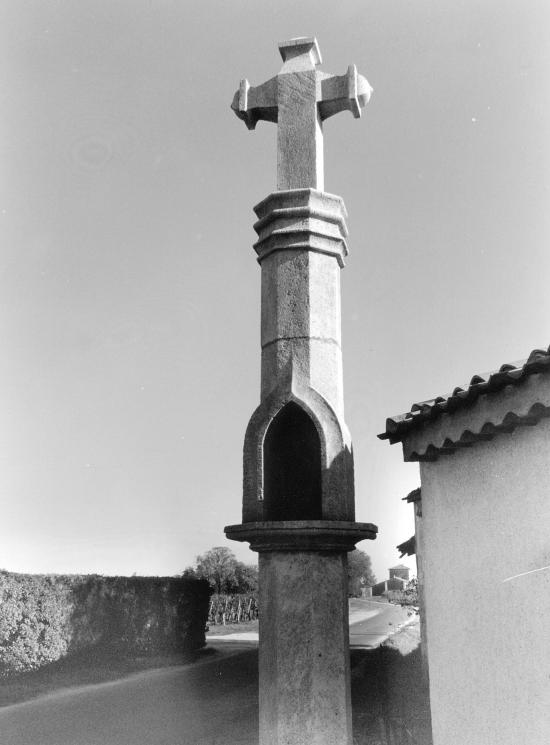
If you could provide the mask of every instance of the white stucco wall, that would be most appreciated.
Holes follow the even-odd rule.
[[[550,569],[541,569],[550,565],[550,420],[544,419],[533,427],[523,427],[421,465],[424,587],[428,635],[428,656],[434,745],[548,745],[550,741]]]

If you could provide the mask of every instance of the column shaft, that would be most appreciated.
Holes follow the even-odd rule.
[[[343,552],[293,551],[268,551],[259,555],[260,577],[260,637],[259,660],[260,714],[260,745],[352,745],[347,584],[347,554]]]

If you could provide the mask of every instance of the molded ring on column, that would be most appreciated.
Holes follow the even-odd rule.
[[[337,259],[340,267],[344,267],[344,259],[348,254],[346,239],[348,233],[345,221],[347,213],[342,199],[335,195],[313,189],[294,189],[274,192],[256,206],[254,210],[259,219],[254,226],[259,237],[254,246],[260,262],[275,251],[304,249],[333,256]]]
[[[306,550],[323,551],[354,551],[357,542],[367,539],[375,540],[378,530],[377,526],[369,523],[360,523],[345,521],[314,520],[304,521],[274,521],[246,523],[224,527],[227,538],[238,541],[249,541],[251,549],[258,552],[283,550],[288,551],[302,551]]]

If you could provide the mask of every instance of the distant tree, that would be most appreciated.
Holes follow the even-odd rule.
[[[223,593],[230,592],[235,583],[236,579],[235,566],[237,562],[235,555],[229,548],[219,547],[214,547],[203,554],[198,556],[196,560],[195,572],[197,576],[208,580],[211,586],[216,593]]]
[[[220,594],[225,593],[230,594],[241,593],[245,594],[257,592],[258,582],[258,568],[254,565],[248,565],[237,560],[234,553],[229,548],[217,546],[197,557],[195,566],[186,568],[181,576],[207,579],[214,592]]]
[[[249,594],[256,593],[258,589],[258,567],[255,565],[248,565],[241,562],[237,562],[235,570],[236,578],[236,585],[235,592],[245,594]]]
[[[414,577],[408,582],[407,588],[404,592],[407,604],[415,606],[419,606],[418,578]]]
[[[376,584],[376,578],[372,570],[371,561],[370,557],[363,551],[357,549],[348,554],[348,595],[356,597],[361,596],[362,587],[369,587]]]

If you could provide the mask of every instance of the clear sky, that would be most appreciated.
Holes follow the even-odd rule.
[[[379,580],[399,561],[395,546],[413,533],[412,508],[400,500],[419,483],[417,464],[403,464],[400,447],[377,441],[387,416],[407,411],[411,403],[451,391],[475,374],[527,356],[530,350],[550,343],[550,170],[550,7],[545,0],[391,0],[287,1],[5,0],[0,7],[1,182],[0,453],[0,567],[17,571],[175,574],[213,545],[230,545],[245,562],[256,559],[245,546],[224,541],[223,526],[241,521],[242,442],[247,421],[259,401],[259,268],[255,260],[252,207],[275,188],[275,126],[266,122],[250,133],[228,107],[241,77],[257,85],[277,73],[281,65],[276,42],[302,35],[318,37],[325,71],[341,74],[354,62],[375,89],[361,121],[342,113],[325,124],[325,189],[343,197],[349,213],[350,255],[342,275],[344,371],[347,421],[355,441],[357,518],[380,525],[379,539],[359,545],[370,554]]]

